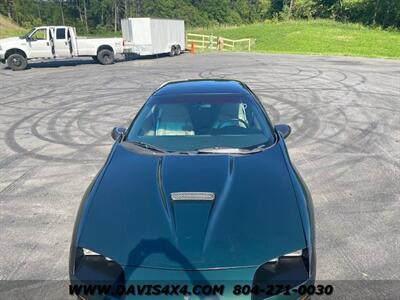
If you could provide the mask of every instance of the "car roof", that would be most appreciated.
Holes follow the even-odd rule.
[[[171,95],[194,94],[249,94],[249,91],[246,85],[241,82],[236,80],[216,79],[203,79],[197,80],[187,80],[167,82],[154,92],[152,96],[167,96]]]

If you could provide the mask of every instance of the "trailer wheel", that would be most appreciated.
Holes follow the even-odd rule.
[[[11,54],[7,59],[7,61],[8,67],[9,67],[14,71],[18,71],[26,69],[27,65],[27,60],[23,55],[16,53],[15,54]]]
[[[99,51],[97,57],[98,62],[103,65],[108,65],[113,63],[114,61],[114,53],[111,51],[107,49],[103,49]]]
[[[176,52],[176,50],[175,46],[172,46],[170,51],[169,54],[170,58],[171,57],[175,56]]]
[[[181,49],[180,45],[177,45],[176,48],[175,55],[177,55],[177,56],[181,54]]]
[[[95,62],[99,63],[97,56],[92,56],[92,58]]]

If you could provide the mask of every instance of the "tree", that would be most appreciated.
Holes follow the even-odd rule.
[[[65,27],[65,22],[64,15],[63,11],[62,0],[59,0],[60,9],[62,21],[62,23]]]
[[[124,16],[125,18],[129,17],[130,5],[130,1],[128,0],[124,0]]]
[[[41,19],[41,0],[37,0],[37,4],[38,18]]]
[[[7,14],[10,19],[13,19],[14,13],[13,14],[14,8],[14,1],[12,0],[7,0]]]
[[[315,10],[316,17],[327,18],[331,17],[335,14],[335,10],[339,5],[340,7],[340,0],[314,0],[316,9]]]
[[[119,0],[114,0],[114,6],[113,4],[114,10],[113,8],[114,14],[114,32],[117,32],[119,20]]]
[[[363,23],[369,25],[400,28],[400,0],[0,0],[0,13],[8,16],[24,27],[37,26],[43,24],[63,24],[77,27],[78,32],[83,32],[87,34],[91,32],[112,31],[117,32],[120,28],[120,19],[132,16],[142,17],[146,16],[184,19],[188,26],[205,26],[219,24],[235,24],[256,22],[273,17],[286,11],[289,18],[332,18],[340,20]]]
[[[200,2],[199,3],[199,9],[204,11],[207,15],[209,19],[214,20],[218,23],[226,23],[226,22],[228,18],[230,5],[229,0],[221,0],[217,1],[211,0],[204,0]]]
[[[288,17],[290,20],[292,17],[293,13],[295,4],[295,0],[290,0],[289,8]]]
[[[88,22],[87,13],[87,9],[86,0],[83,0],[83,7],[84,17],[84,21],[86,33],[90,32],[89,31]]]

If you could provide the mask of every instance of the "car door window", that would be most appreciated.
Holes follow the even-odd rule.
[[[56,31],[56,39],[60,40],[64,40],[65,38],[65,33],[66,35],[65,28],[57,28]]]
[[[31,40],[35,41],[38,40],[47,40],[47,29],[43,28],[44,29],[39,29],[34,32],[31,36]]]

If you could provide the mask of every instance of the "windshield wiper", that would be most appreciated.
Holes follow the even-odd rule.
[[[159,148],[150,144],[145,143],[140,141],[129,141],[129,143],[131,143],[143,148],[154,151],[162,153],[165,153],[166,151]]]
[[[256,146],[252,148],[247,148],[246,150],[250,153],[260,152],[261,151],[267,147],[267,146],[264,142],[263,144]]]

